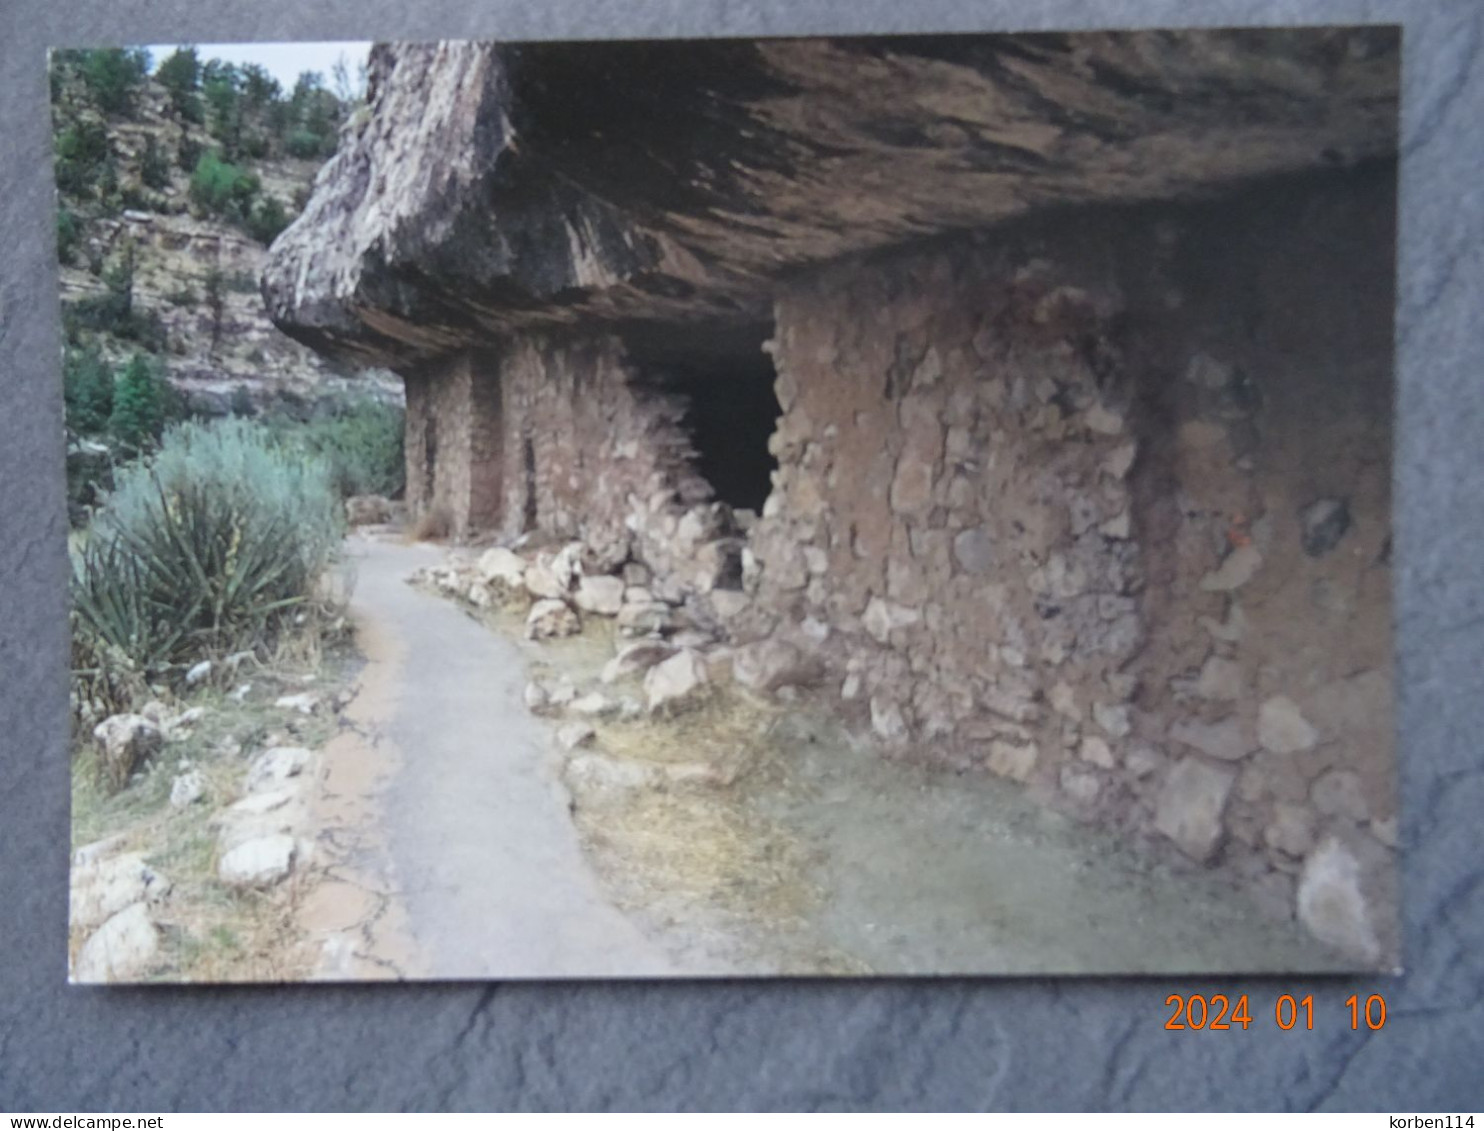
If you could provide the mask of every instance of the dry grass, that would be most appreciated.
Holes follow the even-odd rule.
[[[271,706],[276,695],[306,687],[304,677],[318,672],[301,658],[296,668],[281,667],[278,679],[266,671],[242,672],[242,681],[254,683],[254,692],[246,702],[234,701],[218,689],[208,688],[171,708],[176,711],[198,704],[207,712],[186,738],[171,742],[126,789],[111,793],[99,779],[91,740],[81,743],[74,757],[72,781],[72,841],[74,848],[109,837],[121,836],[117,851],[137,851],[172,884],[169,898],[151,910],[162,936],[161,954],[147,980],[177,982],[298,981],[308,976],[313,958],[302,950],[295,921],[301,881],[297,875],[271,892],[237,891],[219,882],[216,871],[220,855],[213,816],[241,795],[243,780],[253,755],[269,744],[286,743],[315,747],[326,741],[338,725],[332,717],[295,715]],[[206,800],[179,809],[169,805],[170,788],[184,758],[204,780]],[[307,685],[328,696],[335,688],[330,682],[319,678]],[[85,939],[80,931],[68,938],[73,957]]]

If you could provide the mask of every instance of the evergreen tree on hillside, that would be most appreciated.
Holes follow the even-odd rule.
[[[145,49],[109,48],[77,52],[74,57],[77,72],[90,98],[100,111],[109,116],[131,117],[136,112],[138,95],[150,68],[150,55]]]
[[[136,353],[114,388],[112,410],[109,420],[109,431],[122,442],[141,451],[158,441],[166,424],[175,413],[175,392],[156,371],[150,360],[143,353]]]
[[[77,433],[84,436],[101,433],[108,427],[113,410],[114,392],[114,374],[94,345],[84,349],[67,351],[64,363],[64,400],[67,426]]]
[[[204,110],[199,95],[201,80],[201,66],[195,47],[182,46],[164,60],[156,71],[155,78],[167,91],[173,113],[184,122],[199,124],[204,121]]]

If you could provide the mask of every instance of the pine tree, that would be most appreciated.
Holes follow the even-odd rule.
[[[109,430],[117,439],[136,449],[143,449],[159,439],[166,421],[167,399],[163,381],[155,372],[145,354],[135,354],[114,389],[112,412],[109,421]]]

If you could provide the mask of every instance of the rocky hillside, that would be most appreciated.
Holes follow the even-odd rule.
[[[281,409],[304,415],[319,401],[359,395],[399,401],[401,385],[390,373],[335,366],[277,331],[265,314],[257,283],[268,245],[301,209],[320,165],[334,152],[340,125],[352,108],[309,75],[287,93],[261,69],[198,59],[189,49],[175,53],[152,75],[144,53],[116,50],[55,52],[52,61],[52,98],[57,180],[60,289],[69,355],[97,355],[117,375],[139,355],[178,391],[187,410],[204,414]]]

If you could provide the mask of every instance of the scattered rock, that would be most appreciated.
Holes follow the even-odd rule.
[[[1287,696],[1275,696],[1265,701],[1260,707],[1258,722],[1258,740],[1264,749],[1279,754],[1291,754],[1312,748],[1318,740],[1318,732],[1303,716],[1297,704]]]
[[[203,660],[191,667],[186,673],[185,681],[188,686],[195,686],[209,677],[213,669],[213,663],[209,660]]]
[[[658,781],[659,775],[656,768],[626,759],[615,758],[595,752],[576,755],[568,760],[563,771],[564,778],[570,789],[579,796],[584,804],[601,804],[606,794],[650,787]]]
[[[1375,962],[1379,956],[1379,945],[1371,920],[1370,910],[1362,890],[1360,867],[1351,852],[1335,838],[1328,838],[1306,859],[1299,882],[1297,902],[1299,918],[1314,936],[1350,956],[1369,962]]]
[[[1190,359],[1185,375],[1186,380],[1208,390],[1217,391],[1227,386],[1231,381],[1234,371],[1231,365],[1220,361],[1204,353],[1198,353]]]
[[[1351,518],[1347,500],[1340,498],[1322,498],[1304,507],[1300,513],[1301,541],[1305,553],[1311,557],[1320,557],[1332,551],[1350,528]]]
[[[572,597],[574,602],[581,611],[607,616],[617,616],[623,607],[624,582],[616,576],[583,576]]]
[[[507,592],[518,592],[524,585],[526,562],[519,555],[505,547],[494,547],[481,555],[476,564],[476,568],[480,576],[486,584],[502,587]]]
[[[824,666],[817,656],[807,654],[790,644],[776,640],[763,640],[735,648],[732,659],[732,674],[737,683],[756,692],[768,694],[785,687],[809,687],[815,685],[824,678]]]
[[[872,597],[862,618],[862,623],[867,632],[879,643],[886,644],[893,630],[910,626],[919,622],[921,616],[917,610],[885,601],[878,597]]]
[[[678,649],[672,645],[658,640],[641,640],[623,647],[614,658],[606,663],[599,678],[605,683],[612,683],[627,676],[639,674],[673,656]]]
[[[190,770],[173,778],[169,800],[172,807],[183,808],[201,799],[205,793],[205,783],[199,771]]]
[[[576,613],[562,600],[548,598],[539,600],[533,605],[527,617],[525,634],[529,640],[540,640],[575,635],[581,631],[581,623]]]
[[[159,935],[143,902],[134,902],[111,917],[83,944],[70,980],[80,983],[105,983],[131,980],[142,974],[154,960],[159,950]]]
[[[617,704],[599,692],[594,691],[576,699],[571,703],[569,708],[573,713],[587,717],[603,717],[615,713],[617,709]]]
[[[1125,705],[1094,702],[1092,709],[1094,721],[1111,737],[1122,738],[1131,733],[1132,727],[1129,708]]]
[[[1208,723],[1192,720],[1181,720],[1171,726],[1169,734],[1172,739],[1202,752],[1210,757],[1225,761],[1238,761],[1253,751],[1254,745],[1248,727],[1234,716],[1215,723]]]
[[[1125,757],[1125,769],[1136,779],[1144,779],[1163,769],[1168,761],[1165,756],[1151,745],[1142,742],[1133,744],[1128,750]]]
[[[1078,752],[1081,759],[1101,768],[1112,769],[1116,763],[1111,749],[1105,740],[1096,736],[1087,736],[1082,739]]]
[[[710,689],[707,662],[701,654],[691,649],[682,649],[668,659],[649,669],[644,680],[644,690],[648,709],[651,713],[679,711],[694,705],[705,698]]]
[[[562,748],[566,750],[573,750],[590,744],[596,738],[596,733],[592,727],[584,723],[574,722],[565,725],[558,729],[556,737]]]
[[[909,735],[909,728],[900,706],[892,701],[880,696],[873,696],[869,705],[872,727],[877,736],[886,741],[893,744],[905,742]]]
[[[1121,433],[1124,428],[1124,419],[1121,414],[1101,405],[1094,405],[1084,413],[1083,420],[1087,428],[1095,433],[1106,435],[1115,435]]]
[[[288,804],[295,795],[293,789],[280,789],[252,794],[234,803],[225,811],[229,814],[247,816],[261,816],[281,808]]]
[[[1104,471],[1113,478],[1121,480],[1127,477],[1135,461],[1137,453],[1137,443],[1132,440],[1117,447],[1104,459],[1102,467]]]
[[[543,556],[526,566],[523,576],[523,583],[527,591],[539,601],[552,600],[564,600],[567,594],[567,586],[559,580],[552,568],[550,560]]]
[[[246,841],[225,854],[219,863],[218,875],[225,883],[240,887],[270,887],[280,882],[290,874],[294,863],[296,848],[293,837],[285,834],[276,834]]]
[[[311,715],[317,712],[322,704],[321,696],[314,693],[305,692],[293,695],[282,696],[275,700],[274,706],[281,709],[292,710],[307,715]]]
[[[289,779],[300,774],[312,756],[308,748],[279,746],[266,750],[255,758],[249,768],[245,782],[245,790],[249,793],[256,793],[280,786]]]
[[[616,622],[617,629],[620,634],[629,637],[661,636],[675,629],[675,617],[670,607],[664,603],[653,599],[635,600],[629,599],[634,590],[628,590]]]
[[[987,768],[996,775],[1020,782],[1028,781],[1035,768],[1039,754],[1039,748],[1033,743],[1014,743],[1006,741],[992,741],[986,762]]]
[[[1397,848],[1399,843],[1399,827],[1396,815],[1382,820],[1370,820],[1369,825],[1370,831],[1377,841],[1386,846],[1393,849]]]
[[[141,853],[128,853],[87,859],[82,864],[74,861],[70,884],[69,922],[74,929],[89,929],[99,925],[132,904],[143,901],[157,901],[170,891],[170,883],[146,863]]]
[[[161,728],[144,716],[133,714],[122,714],[109,717],[95,727],[93,734],[100,746],[107,775],[116,787],[121,787],[127,783],[131,775],[163,747],[164,737]]]
[[[1223,836],[1225,808],[1236,776],[1230,769],[1213,766],[1188,756],[1175,765],[1168,774],[1156,804],[1155,827],[1192,858],[1203,863],[1213,855]]]
[[[1217,569],[1205,575],[1200,582],[1200,589],[1207,592],[1227,592],[1239,589],[1250,581],[1262,563],[1263,558],[1255,546],[1249,544],[1234,548]]]

